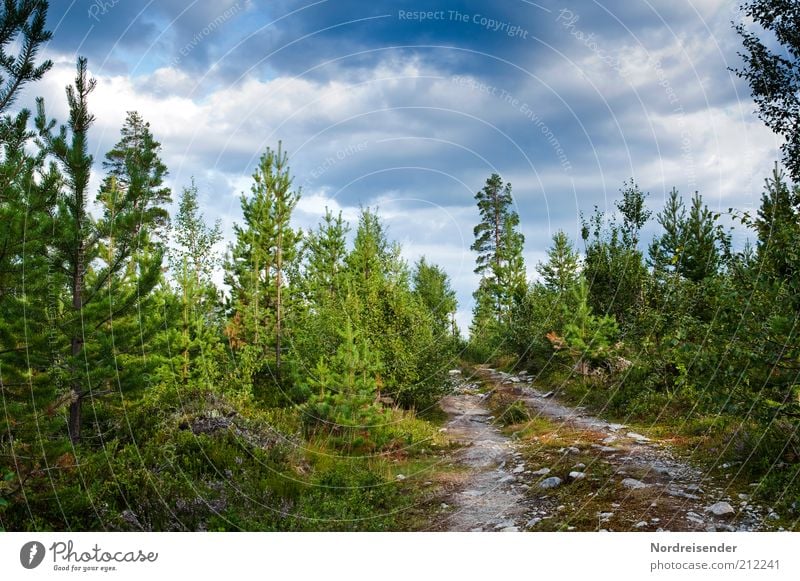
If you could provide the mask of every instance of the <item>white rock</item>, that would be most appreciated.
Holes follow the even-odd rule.
[[[406,476],[402,474],[397,474],[396,476],[396,480],[401,481],[405,480],[406,478]]]
[[[519,474],[523,472],[524,472],[525,468],[524,465],[521,464],[517,466],[512,470],[513,475],[514,474]]]
[[[583,463],[579,463],[572,467],[577,470],[581,470],[585,468],[587,466]]]
[[[536,517],[531,519],[527,522],[526,526],[530,528],[538,524],[542,519],[538,517]]]
[[[709,512],[716,516],[720,517],[729,516],[735,514],[735,509],[727,502],[718,502],[710,506],[705,509],[706,512]]]
[[[514,526],[509,526],[511,527],[506,527],[500,530],[500,532],[519,532],[519,531],[518,527]]]
[[[642,482],[638,480],[631,478],[627,478],[622,480],[621,484],[626,488],[635,490],[640,489],[647,488],[649,485]]]
[[[551,469],[546,467],[539,470],[532,472],[532,475],[539,476],[543,476],[549,474],[551,471]]]
[[[461,375],[461,371],[458,369],[453,369],[448,372],[450,376],[454,376]]]
[[[640,442],[648,442],[651,440],[650,439],[640,434],[633,432],[628,432],[627,435],[628,437]]]
[[[770,512],[767,517],[767,519],[775,521],[780,520],[780,516],[776,513],[774,512]]]
[[[539,488],[547,489],[559,487],[563,481],[558,477],[551,477],[544,480],[538,484]]]
[[[634,528],[638,528],[636,529],[642,528],[648,526],[648,523],[645,521],[640,521],[634,525]]]
[[[573,471],[569,473],[569,477],[574,480],[580,480],[585,478],[586,477],[585,473],[576,471]]]

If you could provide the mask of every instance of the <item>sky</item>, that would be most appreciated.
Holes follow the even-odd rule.
[[[479,218],[474,196],[494,171],[510,182],[525,239],[525,257],[531,279],[555,232],[563,229],[580,247],[580,222],[595,209],[611,213],[624,181],[633,178],[648,195],[648,207],[657,213],[673,186],[687,197],[698,190],[709,206],[722,212],[757,208],[764,180],[779,157],[779,140],[757,119],[747,85],[731,71],[740,65],[740,42],[731,25],[742,18],[731,0],[546,1],[512,0],[390,0],[60,0],[52,2],[47,22],[54,35],[44,53],[56,63],[43,80],[26,88],[22,106],[43,95],[50,117],[66,119],[65,86],[74,79],[76,57],[85,56],[98,85],[89,102],[97,121],[90,136],[97,167],[92,181],[96,189],[102,178],[101,160],[117,140],[127,111],[138,110],[160,142],[174,196],[194,178],[206,218],[220,221],[228,243],[234,223],[241,222],[240,196],[250,191],[251,177],[261,153],[281,141],[302,196],[294,216],[296,227],[314,228],[328,206],[355,224],[361,206],[376,207],[410,264],[423,255],[446,270],[459,297],[458,324],[467,330],[478,278],[474,273],[473,229]],[[643,238],[658,232],[652,220]],[[739,231],[733,239],[742,244],[747,233]]]

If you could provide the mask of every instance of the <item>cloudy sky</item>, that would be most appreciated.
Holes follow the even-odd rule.
[[[739,41],[730,24],[740,18],[731,0],[540,0],[408,0],[60,0],[52,3],[48,22],[55,35],[46,52],[57,63],[44,80],[26,89],[25,102],[44,95],[50,116],[65,118],[64,88],[74,76],[75,57],[86,56],[99,85],[90,104],[97,118],[92,145],[97,162],[117,140],[127,110],[139,110],[161,142],[173,189],[178,190],[196,178],[206,216],[221,219],[226,234],[240,217],[239,196],[246,191],[259,154],[282,139],[303,197],[295,216],[298,227],[315,225],[327,206],[354,220],[360,205],[377,206],[410,262],[423,255],[446,268],[460,297],[459,324],[466,329],[477,279],[473,272],[472,229],[479,217],[472,198],[493,171],[511,182],[526,241],[528,270],[543,258],[552,234],[561,228],[577,240],[581,213],[589,214],[595,205],[610,211],[624,180],[633,177],[650,195],[649,204],[656,212],[673,185],[687,195],[698,189],[710,206],[723,210],[757,206],[762,184],[778,155],[778,140],[756,119],[747,87],[728,68],[738,66]]]

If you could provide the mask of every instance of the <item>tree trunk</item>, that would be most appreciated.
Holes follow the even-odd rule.
[[[81,415],[82,401],[84,396],[80,380],[74,376],[71,386],[71,401],[69,411],[68,431],[70,439],[73,444],[79,443],[81,435]],[[84,254],[83,241],[80,241],[77,253],[76,261],[72,284],[72,305],[77,318],[82,308]],[[75,359],[83,349],[83,338],[76,332],[71,339],[71,354]]]
[[[276,287],[276,379],[279,384],[281,380],[281,308],[282,264],[282,236],[279,231],[277,249]]]

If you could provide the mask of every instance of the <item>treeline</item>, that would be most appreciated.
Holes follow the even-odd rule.
[[[0,114],[0,392],[3,404],[0,427],[0,529],[57,529],[348,528],[388,526],[379,519],[391,506],[393,491],[371,489],[388,477],[379,456],[432,438],[433,428],[415,419],[414,410],[424,411],[437,401],[460,340],[453,319],[457,304],[446,273],[423,258],[409,268],[375,210],[362,208],[351,245],[347,242],[351,225],[330,210],[316,229],[305,232],[292,226],[292,214],[300,197],[281,146],[266,151],[255,170],[251,192],[240,199],[243,219],[227,252],[220,256],[221,226],[204,221],[193,182],[180,193],[175,216],[168,215],[173,193],[164,183],[168,173],[151,126],[137,113],[129,111],[117,145],[103,159],[104,178],[98,192],[91,191],[92,93],[95,87],[84,58],[78,61],[75,81],[65,91],[70,115],[63,124],[51,119],[41,98],[36,113],[9,110],[22,87],[44,76],[52,63],[37,61],[37,51],[51,36],[45,29],[46,1],[7,2],[0,23],[2,49],[20,51],[1,60]],[[211,279],[221,268],[228,291],[224,295]]]
[[[478,292],[469,349],[472,358],[532,370],[541,381],[565,386],[582,399],[622,418],[671,424],[676,433],[688,431],[707,437],[716,457],[743,462],[742,473],[763,478],[761,489],[789,504],[795,499],[800,468],[800,330],[798,326],[800,307],[800,187],[793,184],[777,169],[766,182],[758,214],[732,213],[755,240],[738,251],[731,248],[731,231],[720,224],[721,216],[709,209],[697,192],[688,203],[674,190],[655,219],[661,231],[649,244],[639,238],[642,227],[653,217],[646,206],[646,196],[633,181],[624,184],[614,214],[596,213],[583,221],[581,253],[563,231],[555,234],[546,259],[526,283],[517,228],[519,220],[511,208],[510,186],[493,175],[477,198],[485,219],[476,230],[476,250],[486,251],[476,270],[484,275]],[[490,211],[483,211],[486,198],[490,199]]]

